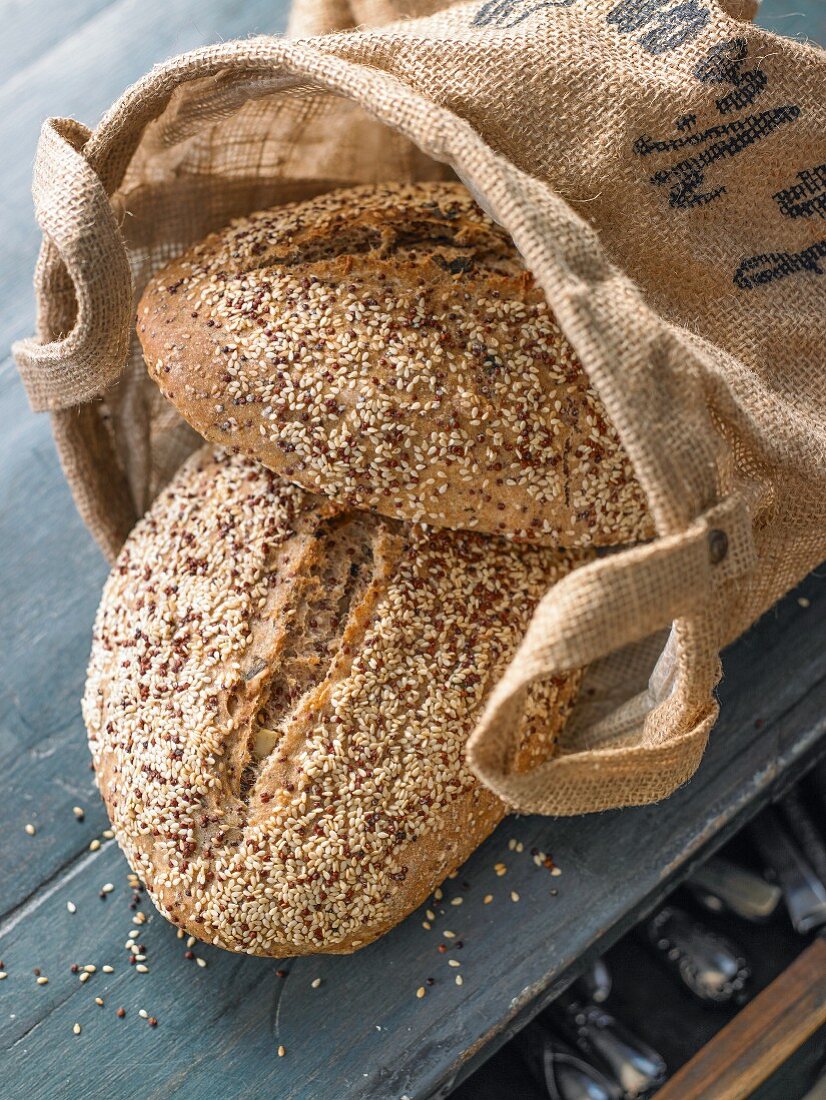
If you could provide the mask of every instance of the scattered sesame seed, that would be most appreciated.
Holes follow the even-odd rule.
[[[67,901],[67,909],[70,914],[75,914],[77,910],[76,905],[71,901]]]
[[[79,976],[79,982],[83,983],[87,982],[91,976],[88,972],[82,972]]]
[[[452,939],[455,938],[455,932],[448,930],[443,931],[443,936],[448,939]]]
[[[286,1049],[283,1045],[279,1045],[277,1052],[279,1057],[284,1057],[286,1054]]]
[[[492,894],[488,894],[484,896],[483,901],[484,904],[490,904],[493,900],[493,896]]]
[[[557,877],[562,874],[562,870],[559,867],[555,866],[551,869],[551,876]]]
[[[315,978],[311,983],[311,987],[315,989],[319,987],[322,983],[322,978]]]
[[[34,836],[36,833],[36,827],[32,824],[28,822],[25,826],[25,832],[30,836]]]
[[[145,1009],[141,1008],[138,1012],[139,1016],[144,1019],[148,1019],[148,1013]]]
[[[422,928],[426,930],[431,930],[432,926],[428,921],[423,921],[422,924]]]
[[[105,883],[101,888],[101,893],[106,894],[111,893],[114,889],[114,885],[111,883]]]
[[[507,871],[507,868],[505,864],[501,862],[494,864],[494,870],[497,876],[501,877],[505,875]]]
[[[0,980],[2,980],[6,979],[8,975],[6,971],[0,971]]]
[[[463,979],[461,974],[457,974],[455,978],[455,984],[459,986],[463,985]]]
[[[89,845],[89,851],[96,851],[100,849],[101,843],[99,839],[93,838]]]
[[[43,985],[48,984],[49,978],[41,975],[36,978],[36,984]]]
[[[201,957],[196,957],[196,962],[199,967],[204,968],[207,966],[207,960]]]
[[[428,921],[433,921],[436,919],[436,915],[430,908],[426,912],[426,917]]]
[[[113,839],[115,835],[113,829],[104,829],[101,835],[105,839]]]
[[[93,964],[87,964],[82,968],[86,973],[93,974],[96,972],[96,966]]]
[[[83,808],[79,806],[75,806],[71,809],[74,815],[80,822],[84,819],[85,814]]]
[[[810,599],[806,597],[798,597],[797,602],[800,607],[805,609],[810,607],[811,603]]]
[[[149,973],[149,968],[144,964],[139,964],[135,966],[135,970],[139,973]]]
[[[72,1028],[74,1035],[80,1035],[82,1030],[80,1024],[76,1022]]]
[[[457,968],[461,966],[461,964],[458,960],[454,959],[449,959],[447,964],[451,966]]]
[[[110,974],[114,972],[114,968],[111,965],[107,964],[102,966],[102,972],[105,973]]]
[[[520,895],[515,891],[511,891],[510,896],[512,902],[518,902],[520,899]]]
[[[95,1003],[99,1006],[103,1006],[104,1002],[102,998],[98,997],[95,998]]]
[[[416,996],[420,999],[424,997],[426,993],[426,990],[424,986],[420,986],[416,992]]]

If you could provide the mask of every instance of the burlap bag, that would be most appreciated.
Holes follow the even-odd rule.
[[[301,1],[291,29],[324,37],[290,40],[262,37],[198,50],[161,65],[125,93],[92,133],[74,121],[54,119],[44,124],[33,189],[44,242],[37,274],[39,334],[14,349],[33,407],[51,412],[58,449],[81,513],[108,556],[114,555],[132,524],[197,440],[147,379],[133,329],[134,302],[152,271],[192,242],[240,213],[359,182],[440,178],[455,172],[510,234],[538,280],[613,418],[650,503],[659,536],[651,543],[603,557],[570,576],[547,595],[468,745],[470,763],[482,780],[518,810],[567,814],[661,799],[694,772],[715,719],[720,650],[826,555],[826,382],[821,368],[826,326],[826,58],[819,49],[773,36],[743,21],[755,7],[747,0],[479,0],[416,19],[429,0]],[[525,687],[534,678],[588,664],[587,688],[556,756],[528,775],[510,774],[511,739]]]

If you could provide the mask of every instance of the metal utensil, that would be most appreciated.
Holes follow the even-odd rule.
[[[694,872],[685,885],[695,899],[711,912],[718,913],[728,911],[750,922],[761,922],[767,920],[775,911],[782,896],[781,889],[750,870],[721,857],[714,856]]]
[[[545,1090],[549,1100],[623,1100],[622,1091],[618,1085],[581,1057],[559,1038],[538,1022],[533,1022],[523,1029],[513,1041],[526,1065],[539,1086]]]
[[[780,804],[793,836],[799,846],[804,857],[822,884],[826,884],[826,845],[815,821],[808,809],[799,789],[795,787],[785,796]]]
[[[612,978],[607,965],[603,958],[597,958],[591,965],[577,980],[574,984],[574,988],[583,1000],[590,1001],[600,1005],[607,1000],[612,988]]]
[[[603,1071],[620,1086],[625,1100],[636,1100],[649,1095],[664,1083],[667,1073],[665,1062],[659,1053],[632,1033],[626,1026],[598,1005],[578,998],[575,991],[565,991],[548,1010],[548,1017],[556,1021],[563,1034],[590,1063]]]
[[[668,904],[642,925],[641,932],[644,940],[677,975],[688,990],[700,1000],[709,1004],[724,1004],[732,1001],[739,1002],[745,999],[745,990],[751,971],[743,952],[736,944],[693,919],[685,912]]]
[[[826,887],[821,883],[789,834],[775,811],[770,809],[763,812],[750,826],[750,833],[761,856],[781,887],[785,903],[793,926],[800,935],[826,925]]]

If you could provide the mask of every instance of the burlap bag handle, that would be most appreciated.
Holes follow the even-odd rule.
[[[33,190],[36,218],[45,238],[37,276],[70,282],[76,301],[75,327],[59,339],[42,344],[31,338],[15,344],[14,352],[33,410],[52,411],[67,409],[94,398],[120,377],[128,350],[132,307],[132,279],[126,250],[108,194],[82,152],[91,132],[75,120],[52,118],[43,124],[35,160]]]
[[[673,745],[649,746],[631,756],[627,745],[616,754],[605,748],[576,753],[575,761],[562,754],[523,774],[511,770],[526,689],[532,682],[585,666],[612,652],[682,620],[683,632],[694,633],[693,618],[714,603],[715,591],[753,570],[756,559],[748,510],[741,499],[732,497],[704,513],[684,532],[596,561],[568,575],[544,596],[508,669],[491,694],[485,711],[467,745],[468,760],[476,774],[511,807],[528,812],[560,813],[562,802],[555,806],[556,792],[566,792],[565,772],[574,764],[580,785],[586,755],[594,765],[594,789],[587,801],[600,809],[599,787],[634,770],[635,777],[648,768],[652,783],[676,785],[691,774],[695,766],[685,754],[685,741],[694,740],[698,760],[717,709],[710,694],[717,676],[716,661],[694,668],[693,675],[706,678],[705,691],[708,705],[684,737],[680,755],[674,755]]]

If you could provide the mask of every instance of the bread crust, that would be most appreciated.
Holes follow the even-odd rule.
[[[427,183],[361,187],[254,214],[211,236],[160,272],[148,285],[139,304],[137,326],[149,373],[185,419],[211,442],[233,446],[305,488],[391,517],[563,546],[633,543],[654,533],[644,497],[603,405],[507,234],[484,215],[461,184]]]
[[[448,531],[434,532],[342,508],[287,483],[251,460],[207,447],[189,460],[133,531],[109,577],[98,613],[83,708],[98,783],[119,843],[161,912],[197,937],[234,951],[273,956],[351,951],[375,939],[405,916],[482,841],[506,813],[504,805],[474,779],[464,761],[464,745],[487,694],[513,654],[536,603],[548,586],[588,556]],[[516,767],[525,767],[548,755],[578,687],[577,673],[531,688]]]

